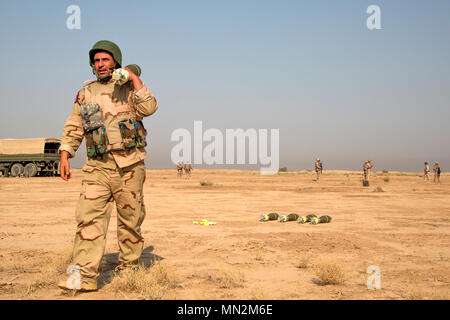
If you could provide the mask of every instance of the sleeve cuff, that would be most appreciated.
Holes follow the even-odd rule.
[[[60,154],[63,152],[61,151],[66,151],[70,154],[70,158],[73,158],[75,155],[75,151],[71,146],[66,144],[62,144],[62,146],[61,144],[58,150],[58,154]]]
[[[142,87],[135,91],[134,90],[135,97],[139,99],[140,98],[142,99],[146,97],[147,96],[152,96],[152,94],[148,87],[147,88],[144,84]]]

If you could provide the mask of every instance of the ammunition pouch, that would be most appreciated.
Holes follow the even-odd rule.
[[[133,119],[128,119],[119,122],[119,126],[121,133],[123,144],[126,150],[134,147],[141,148],[147,146],[146,138],[147,132],[144,127],[142,121],[139,120],[137,121]]]
[[[146,138],[147,132],[141,120],[127,119],[117,122],[120,132],[121,138],[120,146],[114,147],[115,142],[108,139],[107,128],[103,125],[95,129],[85,132],[87,154],[88,158],[97,158],[104,155],[109,151],[118,151],[130,149],[137,147],[138,148],[142,148],[147,146]],[[109,132],[112,134],[118,131],[113,130]]]
[[[105,132],[106,126],[101,127],[87,132],[86,135],[86,143],[87,155],[89,158],[93,158],[101,156],[107,152],[107,147],[108,143],[107,136]]]
[[[94,130],[103,126],[103,120],[102,113],[101,109],[99,105],[95,103],[89,103],[87,104],[82,104],[80,107],[80,114],[82,119],[83,127],[85,131],[89,131]]]

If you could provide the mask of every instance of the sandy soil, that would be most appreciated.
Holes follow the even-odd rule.
[[[154,260],[162,260],[179,280],[179,285],[164,292],[163,299],[448,299],[450,295],[450,175],[442,174],[440,184],[424,183],[419,173],[374,173],[370,187],[362,187],[362,174],[356,172],[326,171],[319,182],[315,182],[313,172],[292,172],[271,176],[260,176],[258,172],[227,170],[194,170],[191,179],[177,179],[175,170],[148,170],[145,188],[146,219],[142,228],[146,243],[142,261],[148,265]],[[0,178],[0,299],[123,299],[140,297],[111,290],[111,271],[117,262],[116,213],[111,218],[99,291],[71,296],[61,292],[52,281],[36,281],[48,268],[49,263],[70,250],[75,232],[74,212],[81,185],[81,170],[73,170],[71,182],[67,183],[58,178]],[[260,214],[268,212],[331,215],[332,223],[317,225],[258,221]],[[316,273],[317,267],[325,261],[342,265],[345,279],[341,284],[323,285]],[[381,290],[369,290],[365,284],[369,276],[366,272],[368,265],[377,265],[381,272]],[[213,227],[192,224],[204,218],[216,222]],[[212,186],[201,186],[199,181],[205,178],[212,182]],[[306,268],[298,266],[307,261]]]

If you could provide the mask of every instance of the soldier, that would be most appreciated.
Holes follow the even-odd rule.
[[[129,72],[129,81],[122,85],[115,84],[111,77],[113,70],[122,66],[122,55],[118,46],[110,41],[103,40],[96,43],[89,52],[90,64],[97,79],[79,90],[71,113],[64,126],[59,152],[61,156],[60,169],[62,179],[68,181],[71,177],[69,161],[75,154],[83,139],[86,138],[87,154],[88,159],[82,169],[83,176],[80,196],[76,208],[76,217],[77,225],[73,250],[73,263],[80,271],[80,287],[75,288],[82,291],[97,291],[98,268],[104,252],[106,235],[110,217],[112,203],[116,202],[117,212],[117,233],[119,249],[119,265],[116,269],[117,273],[125,268],[137,266],[143,249],[143,238],[141,234],[141,225],[145,216],[145,210],[143,194],[143,185],[145,180],[146,132],[142,123],[143,117],[152,115],[158,108],[157,101],[149,89],[143,84],[138,75],[129,68],[123,68]],[[61,289],[74,289],[66,280],[57,284]]]
[[[371,172],[371,169],[374,167],[370,160],[369,160],[365,162],[363,167],[364,173],[364,179],[365,181],[369,181]]]
[[[184,166],[184,170],[186,175],[186,179],[189,178],[190,178],[191,174],[192,167],[190,163],[189,162],[188,160],[187,162]]]
[[[320,158],[317,158],[315,164],[316,180],[317,181],[319,181],[320,176],[322,173],[323,167],[321,161],[320,163]]]
[[[433,182],[436,182],[437,179],[437,182],[440,182],[440,178],[441,170],[439,165],[438,162],[435,162],[434,167],[434,178]]]
[[[430,168],[428,162],[425,162],[424,165],[425,165],[424,172],[424,181],[428,182],[429,180],[429,176]]]
[[[182,177],[183,171],[183,164],[180,162],[178,162],[177,167],[177,177],[180,178]]]

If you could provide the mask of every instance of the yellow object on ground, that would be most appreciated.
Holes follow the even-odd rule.
[[[332,219],[331,217],[327,215],[323,215],[318,218],[316,217],[312,218],[310,223],[313,224],[326,223],[330,223]]]
[[[298,219],[298,223],[299,223],[303,224],[307,222],[311,222],[313,218],[317,217],[317,216],[313,214],[309,214],[311,215],[303,216],[299,217]]]
[[[295,213],[292,213],[290,214],[286,216],[287,215],[282,215],[279,220],[279,222],[296,221],[299,217],[299,215]]]
[[[208,221],[207,219],[203,219],[199,222],[197,221],[193,221],[193,224],[198,224],[206,226],[212,225],[216,225],[216,222]]]
[[[279,217],[280,216],[276,213],[270,213],[268,214],[264,214],[260,215],[260,217],[259,221],[264,222],[271,220],[277,220]]]

